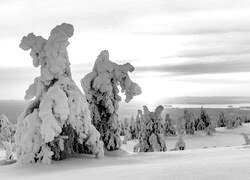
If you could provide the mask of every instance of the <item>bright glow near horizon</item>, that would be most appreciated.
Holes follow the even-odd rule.
[[[145,100],[148,105],[153,105],[160,99],[165,97],[184,96],[250,96],[250,82],[249,77],[250,73],[250,53],[249,49],[250,35],[250,3],[246,0],[233,1],[223,0],[219,1],[215,0],[187,1],[153,0],[141,1],[143,0],[100,1],[95,0],[89,1],[73,0],[75,1],[57,0],[53,1],[45,0],[41,1],[25,0],[0,1],[0,15],[1,19],[0,32],[0,47],[1,51],[0,70],[0,80],[1,86],[0,99],[22,99],[26,89],[40,70],[32,67],[32,62],[29,52],[22,51],[19,47],[20,39],[30,32],[47,37],[54,26],[63,22],[73,23],[75,30],[74,35],[70,40],[68,50],[74,78],[78,85],[80,79],[92,68],[94,61],[101,50],[108,49],[110,54],[110,59],[118,63],[130,62],[136,69],[131,75],[134,81],[142,87],[143,94],[136,99]]]

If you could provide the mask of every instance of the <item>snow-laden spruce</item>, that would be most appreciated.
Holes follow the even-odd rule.
[[[84,77],[81,81],[82,86],[85,93],[90,106],[91,117],[94,125],[100,133],[106,149],[109,150],[115,150],[119,149],[121,145],[120,132],[120,124],[118,120],[118,115],[117,113],[119,104],[118,104],[121,99],[119,95],[119,91],[118,86],[122,87],[120,92],[125,93],[126,99],[125,101],[128,102],[135,96],[141,94],[141,89],[138,84],[134,83],[129,77],[128,72],[133,72],[135,68],[129,63],[119,65],[109,60],[109,54],[107,50],[103,50],[100,54],[95,62],[93,70]]]
[[[23,50],[31,50],[30,54],[33,60],[33,65],[40,68],[40,76],[35,79],[26,92],[25,99],[31,101],[23,113],[19,116],[17,124],[17,131],[15,136],[17,157],[19,162],[26,163],[31,163],[38,162],[49,163],[53,160],[60,160],[65,158],[69,155],[77,153],[88,153],[93,154],[97,157],[103,156],[103,144],[100,140],[100,134],[91,123],[88,107],[85,96],[81,92],[72,79],[70,65],[66,48],[69,44],[68,40],[73,34],[73,26],[69,24],[64,23],[57,26],[51,31],[48,39],[35,35],[31,33],[23,37],[20,46]]]
[[[186,134],[188,134],[193,135],[195,131],[195,121],[193,113],[188,111],[187,109],[184,109],[184,114],[185,130]]]
[[[134,147],[134,151],[137,152],[147,152],[162,151],[166,151],[167,149],[164,136],[164,128],[163,121],[161,115],[164,108],[161,105],[156,108],[154,112],[150,112],[146,106],[143,106],[143,113],[141,117],[141,124],[142,126],[139,135],[139,143]]]
[[[138,109],[136,118],[135,123],[135,131],[136,139],[139,139],[142,126],[142,122],[143,124],[142,119],[142,110],[139,110]]]
[[[5,160],[12,160],[14,158],[13,154],[15,146],[14,141],[15,125],[10,122],[7,117],[3,114],[1,114],[0,117],[0,147],[2,146],[4,148],[5,152]]]

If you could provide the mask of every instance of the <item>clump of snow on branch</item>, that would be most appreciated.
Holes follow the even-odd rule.
[[[70,65],[66,48],[69,44],[68,40],[73,34],[74,29],[72,25],[64,23],[57,26],[51,31],[48,39],[35,35],[31,33],[23,37],[20,46],[23,50],[31,50],[30,54],[33,60],[34,67],[40,67],[40,76],[35,78],[33,84],[31,84],[26,92],[25,99],[31,101],[23,113],[19,116],[17,126],[17,131],[15,136],[17,157],[19,162],[26,163],[31,163],[38,162],[49,163],[53,160],[58,160],[66,158],[69,155],[76,153],[86,153],[93,154],[98,157],[103,156],[103,144],[100,140],[100,134],[91,123],[88,107],[85,96],[81,92],[72,79],[71,74]]]
[[[134,147],[134,151],[137,152],[147,152],[162,151],[166,151],[167,149],[164,136],[164,126],[163,121],[161,115],[163,110],[163,106],[158,106],[155,110],[154,112],[150,112],[146,106],[143,106],[143,113],[141,117],[141,125],[142,125],[139,137],[139,143]]]
[[[14,124],[12,124],[4,114],[1,114],[0,117],[0,146],[2,146],[4,148],[5,152],[5,159],[8,160],[12,160],[14,157],[14,147],[15,149],[14,138],[15,128]]]
[[[103,50],[100,54],[95,62],[93,70],[84,77],[81,81],[82,86],[85,93],[88,101],[90,105],[91,116],[93,123],[100,133],[105,146],[107,150],[115,150],[119,149],[121,145],[120,132],[120,128],[117,111],[118,111],[118,104],[121,99],[119,95],[119,91],[118,86],[122,87],[121,88],[121,92],[125,94],[126,98],[125,101],[128,102],[133,99],[134,96],[141,94],[141,90],[138,84],[134,83],[130,78],[128,73],[133,72],[135,68],[129,63],[119,65],[109,60],[109,54],[107,50]]]

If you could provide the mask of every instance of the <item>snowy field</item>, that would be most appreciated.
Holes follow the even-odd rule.
[[[250,134],[250,128],[250,123],[249,123],[235,129],[217,128],[216,129],[216,133],[212,136],[208,136],[203,132],[195,132],[195,135],[185,135],[184,140],[186,144],[187,149],[204,149],[209,148],[224,147],[239,146],[245,143],[243,136],[240,134],[243,133]],[[166,143],[169,150],[173,149],[177,140],[177,137],[167,137],[166,139]],[[123,149],[124,149],[129,152],[133,152],[133,146],[137,143],[137,139],[133,141],[129,141],[127,144],[123,145]]]
[[[122,146],[123,151],[107,154],[103,159],[96,159],[90,156],[73,157],[63,161],[55,162],[51,165],[37,164],[20,166],[19,164],[3,165],[3,161],[1,161],[0,171],[1,179],[51,179],[89,179],[93,180],[97,179],[115,179],[119,180],[124,179],[170,179],[177,180],[212,179],[219,180],[223,179],[228,180],[235,179],[239,180],[249,179],[250,175],[250,146],[242,146],[244,140],[240,133],[244,132],[249,134],[250,130],[250,124],[244,124],[244,126],[236,129],[229,130],[222,128],[217,129],[217,133],[212,136],[206,136],[200,133],[193,136],[185,136],[185,141],[187,145],[187,150],[183,151],[175,151],[148,153],[132,153],[133,145],[137,142],[131,141]],[[167,138],[168,151],[173,148],[177,138]],[[3,160],[3,150],[0,155]]]

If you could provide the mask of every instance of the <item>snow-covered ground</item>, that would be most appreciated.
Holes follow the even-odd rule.
[[[244,140],[240,133],[244,132],[249,134],[250,130],[250,125],[246,124],[244,126],[233,130],[228,130],[223,128],[217,129],[217,133],[213,136],[207,136],[200,134],[193,136],[186,136],[185,141],[187,145],[187,150],[183,151],[175,151],[148,153],[132,153],[132,146],[135,142],[130,142],[122,147],[124,151],[114,153],[110,153],[103,158],[97,159],[90,156],[80,156],[67,159],[63,161],[55,162],[51,165],[38,164],[28,165],[21,165],[17,164],[5,165],[0,165],[0,179],[17,179],[21,180],[34,179],[89,179],[93,180],[98,179],[115,179],[119,180],[124,179],[159,179],[181,180],[208,179],[229,180],[233,179],[242,180],[250,180],[250,146],[242,146]],[[169,149],[174,148],[175,138],[167,138],[167,144]],[[0,156],[3,157],[3,152],[0,152]]]
[[[184,140],[186,144],[187,149],[196,149],[209,148],[224,147],[239,146],[245,143],[244,139],[241,133],[244,133],[249,134],[249,139],[250,137],[250,123],[249,123],[235,129],[217,128],[216,127],[216,132],[215,134],[211,136],[207,136],[205,133],[201,132],[195,132],[195,135],[188,135],[184,136]],[[166,142],[168,150],[170,150],[174,148],[177,140],[177,137],[166,137]],[[124,145],[123,146],[123,150],[124,149],[129,152],[133,152],[133,146],[137,143],[137,139],[132,141],[128,141],[128,143]]]

